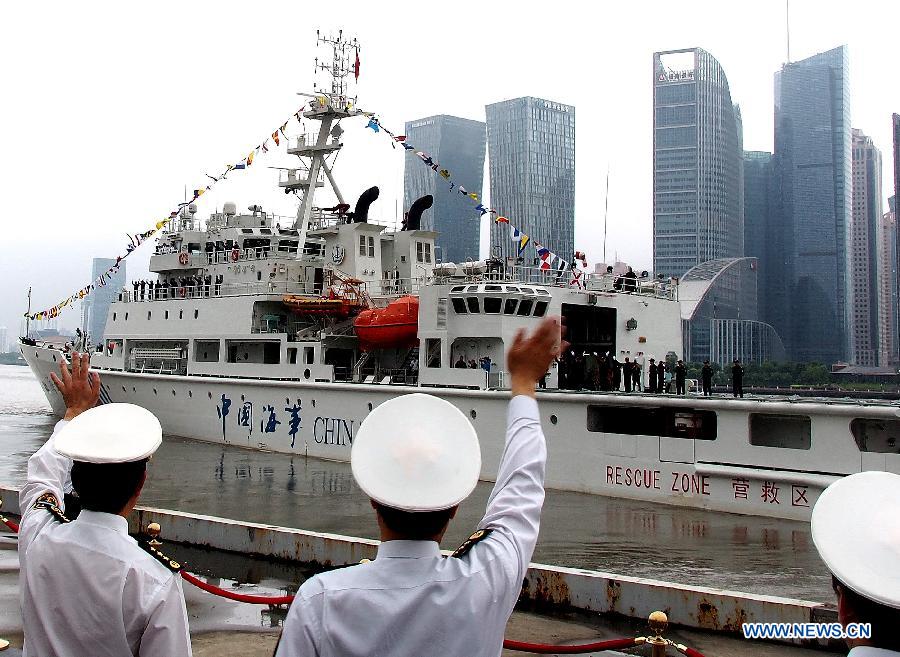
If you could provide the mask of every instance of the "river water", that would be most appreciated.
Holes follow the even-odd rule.
[[[757,593],[831,602],[831,578],[816,554],[807,523],[712,512],[566,492],[548,491],[534,561],[543,563]],[[280,454],[253,452],[245,449],[168,437],[152,460],[141,504],[202,514],[377,539],[377,527],[367,499],[354,483],[348,464]],[[55,420],[37,382],[28,367],[0,365],[0,484],[19,486],[26,480],[26,460],[50,436]],[[477,526],[492,485],[483,482],[461,507],[441,547],[453,549]]]

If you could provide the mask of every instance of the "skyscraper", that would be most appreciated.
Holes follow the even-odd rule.
[[[10,350],[8,346],[8,329],[4,326],[0,326],[0,353],[6,353]]]
[[[880,245],[879,264],[879,357],[878,366],[883,367],[892,367],[900,363],[900,344],[898,344],[898,326],[897,322],[898,304],[897,234],[896,214],[893,202],[894,197],[890,197],[890,211],[883,215],[881,233],[883,237]]]
[[[511,224],[562,258],[571,261],[574,249],[575,139],[575,107],[530,96],[486,105],[491,207],[510,220]],[[509,226],[491,223],[491,252],[504,257],[517,255],[516,245],[509,239]]]
[[[123,260],[119,266],[119,270],[114,273],[104,286],[98,286],[82,301],[82,331],[87,334],[94,345],[102,343],[109,307],[126,284],[126,264]],[[114,259],[100,258],[94,258],[92,262],[92,278],[95,280],[116,264]]]
[[[775,75],[775,171],[778,209],[777,232],[769,237],[773,252],[773,275],[782,282],[780,296],[766,300],[772,307],[772,318],[776,329],[785,341],[789,359],[801,362],[817,361],[828,364],[844,359],[849,352],[850,298],[849,280],[850,266],[849,249],[851,220],[851,138],[848,78],[849,68],[847,48],[842,46],[803,60],[786,64]]]
[[[408,210],[415,200],[427,194],[434,195],[434,206],[422,216],[422,229],[439,231],[436,245],[440,259],[445,262],[462,262],[479,259],[480,216],[471,200],[457,193],[448,192],[448,184],[417,158],[406,157],[404,174],[404,209]],[[453,182],[479,194],[482,192],[485,149],[485,126],[483,122],[446,115],[440,115],[407,122],[405,126],[405,136],[421,151],[427,152],[432,158],[451,173]]]
[[[852,151],[851,270],[850,278],[852,307],[850,336],[851,340],[850,359],[854,364],[873,367],[878,363],[879,347],[878,342],[880,330],[879,319],[880,288],[878,279],[881,244],[884,240],[881,195],[882,178],[881,171],[881,154],[870,138],[857,129],[852,129]]]
[[[759,266],[758,279],[758,306],[759,318],[763,321],[771,324],[770,309],[767,300],[781,282],[772,278],[771,247],[770,234],[775,230],[772,225],[775,215],[773,205],[773,157],[771,153],[755,151],[745,151],[743,168],[744,182],[744,250],[746,256],[756,258]]]
[[[900,200],[900,114],[894,113],[892,117],[893,151],[894,193],[893,199],[895,204]],[[900,272],[900,229],[896,233],[895,250],[897,260],[894,267],[895,271]],[[896,332],[900,330],[900,303],[897,303],[893,325]],[[900,334],[894,332],[894,345],[898,352],[898,360],[900,360]],[[900,276],[898,276],[897,288],[894,293],[894,298],[900,298]],[[888,209],[894,213],[895,223],[899,213],[895,206]]]
[[[744,228],[742,124],[739,107],[732,103],[728,82],[722,67],[711,54],[699,48],[654,53],[654,164],[653,175],[654,207],[653,252],[655,273],[678,277],[696,265],[710,260],[744,256]]]

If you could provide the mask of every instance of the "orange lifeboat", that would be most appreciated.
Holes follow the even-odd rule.
[[[392,301],[387,307],[365,310],[359,313],[354,322],[354,328],[360,342],[360,348],[364,351],[379,349],[416,346],[418,342],[417,330],[419,299],[414,296],[405,296]]]

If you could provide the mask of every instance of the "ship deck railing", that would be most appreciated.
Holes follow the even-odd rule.
[[[677,283],[676,279],[642,277],[629,279],[616,274],[599,274],[584,272],[577,279],[571,270],[548,270],[537,267],[515,265],[510,267],[501,266],[491,270],[485,270],[482,263],[470,263],[458,266],[465,274],[461,276],[443,276],[436,274],[434,279],[437,284],[458,284],[491,282],[496,283],[538,285],[576,290],[645,296],[670,300],[677,300]]]

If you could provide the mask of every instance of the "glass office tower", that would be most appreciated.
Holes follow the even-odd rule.
[[[769,238],[774,254],[775,276],[782,281],[777,298],[767,300],[767,304],[774,304],[772,316],[776,330],[784,338],[790,360],[829,364],[846,359],[849,353],[850,300],[851,152],[850,104],[848,82],[849,66],[847,48],[842,46],[803,60],[786,64],[775,75],[775,171],[779,210],[778,231]]]
[[[126,285],[126,261],[121,261],[117,272],[113,273],[111,277],[104,286],[97,286],[82,302],[82,331],[87,334],[94,345],[102,343],[109,307]],[[92,280],[95,280],[116,264],[116,259],[94,258],[92,262]]]
[[[449,191],[449,184],[417,157],[406,156],[404,175],[404,211],[408,210],[415,200],[427,194],[434,195],[434,206],[423,214],[421,229],[439,232],[436,242],[438,259],[444,262],[462,262],[479,259],[480,215],[475,209],[476,203],[455,191]],[[485,151],[485,126],[484,122],[446,115],[439,115],[405,123],[405,135],[417,150],[426,152],[445,169],[451,172],[453,182],[479,194],[482,192]]]
[[[491,206],[509,219],[511,224],[565,260],[571,261],[574,251],[575,142],[575,107],[530,96],[486,105]],[[491,254],[501,257],[516,256],[518,251],[511,239],[509,225],[491,223]],[[534,250],[530,245],[522,255],[528,265],[537,258]]]
[[[732,103],[728,81],[721,66],[711,54],[699,48],[654,53],[654,158],[653,181],[654,203],[653,252],[655,273],[678,277],[698,264],[715,259],[743,256],[744,227],[742,122],[739,108]]]

